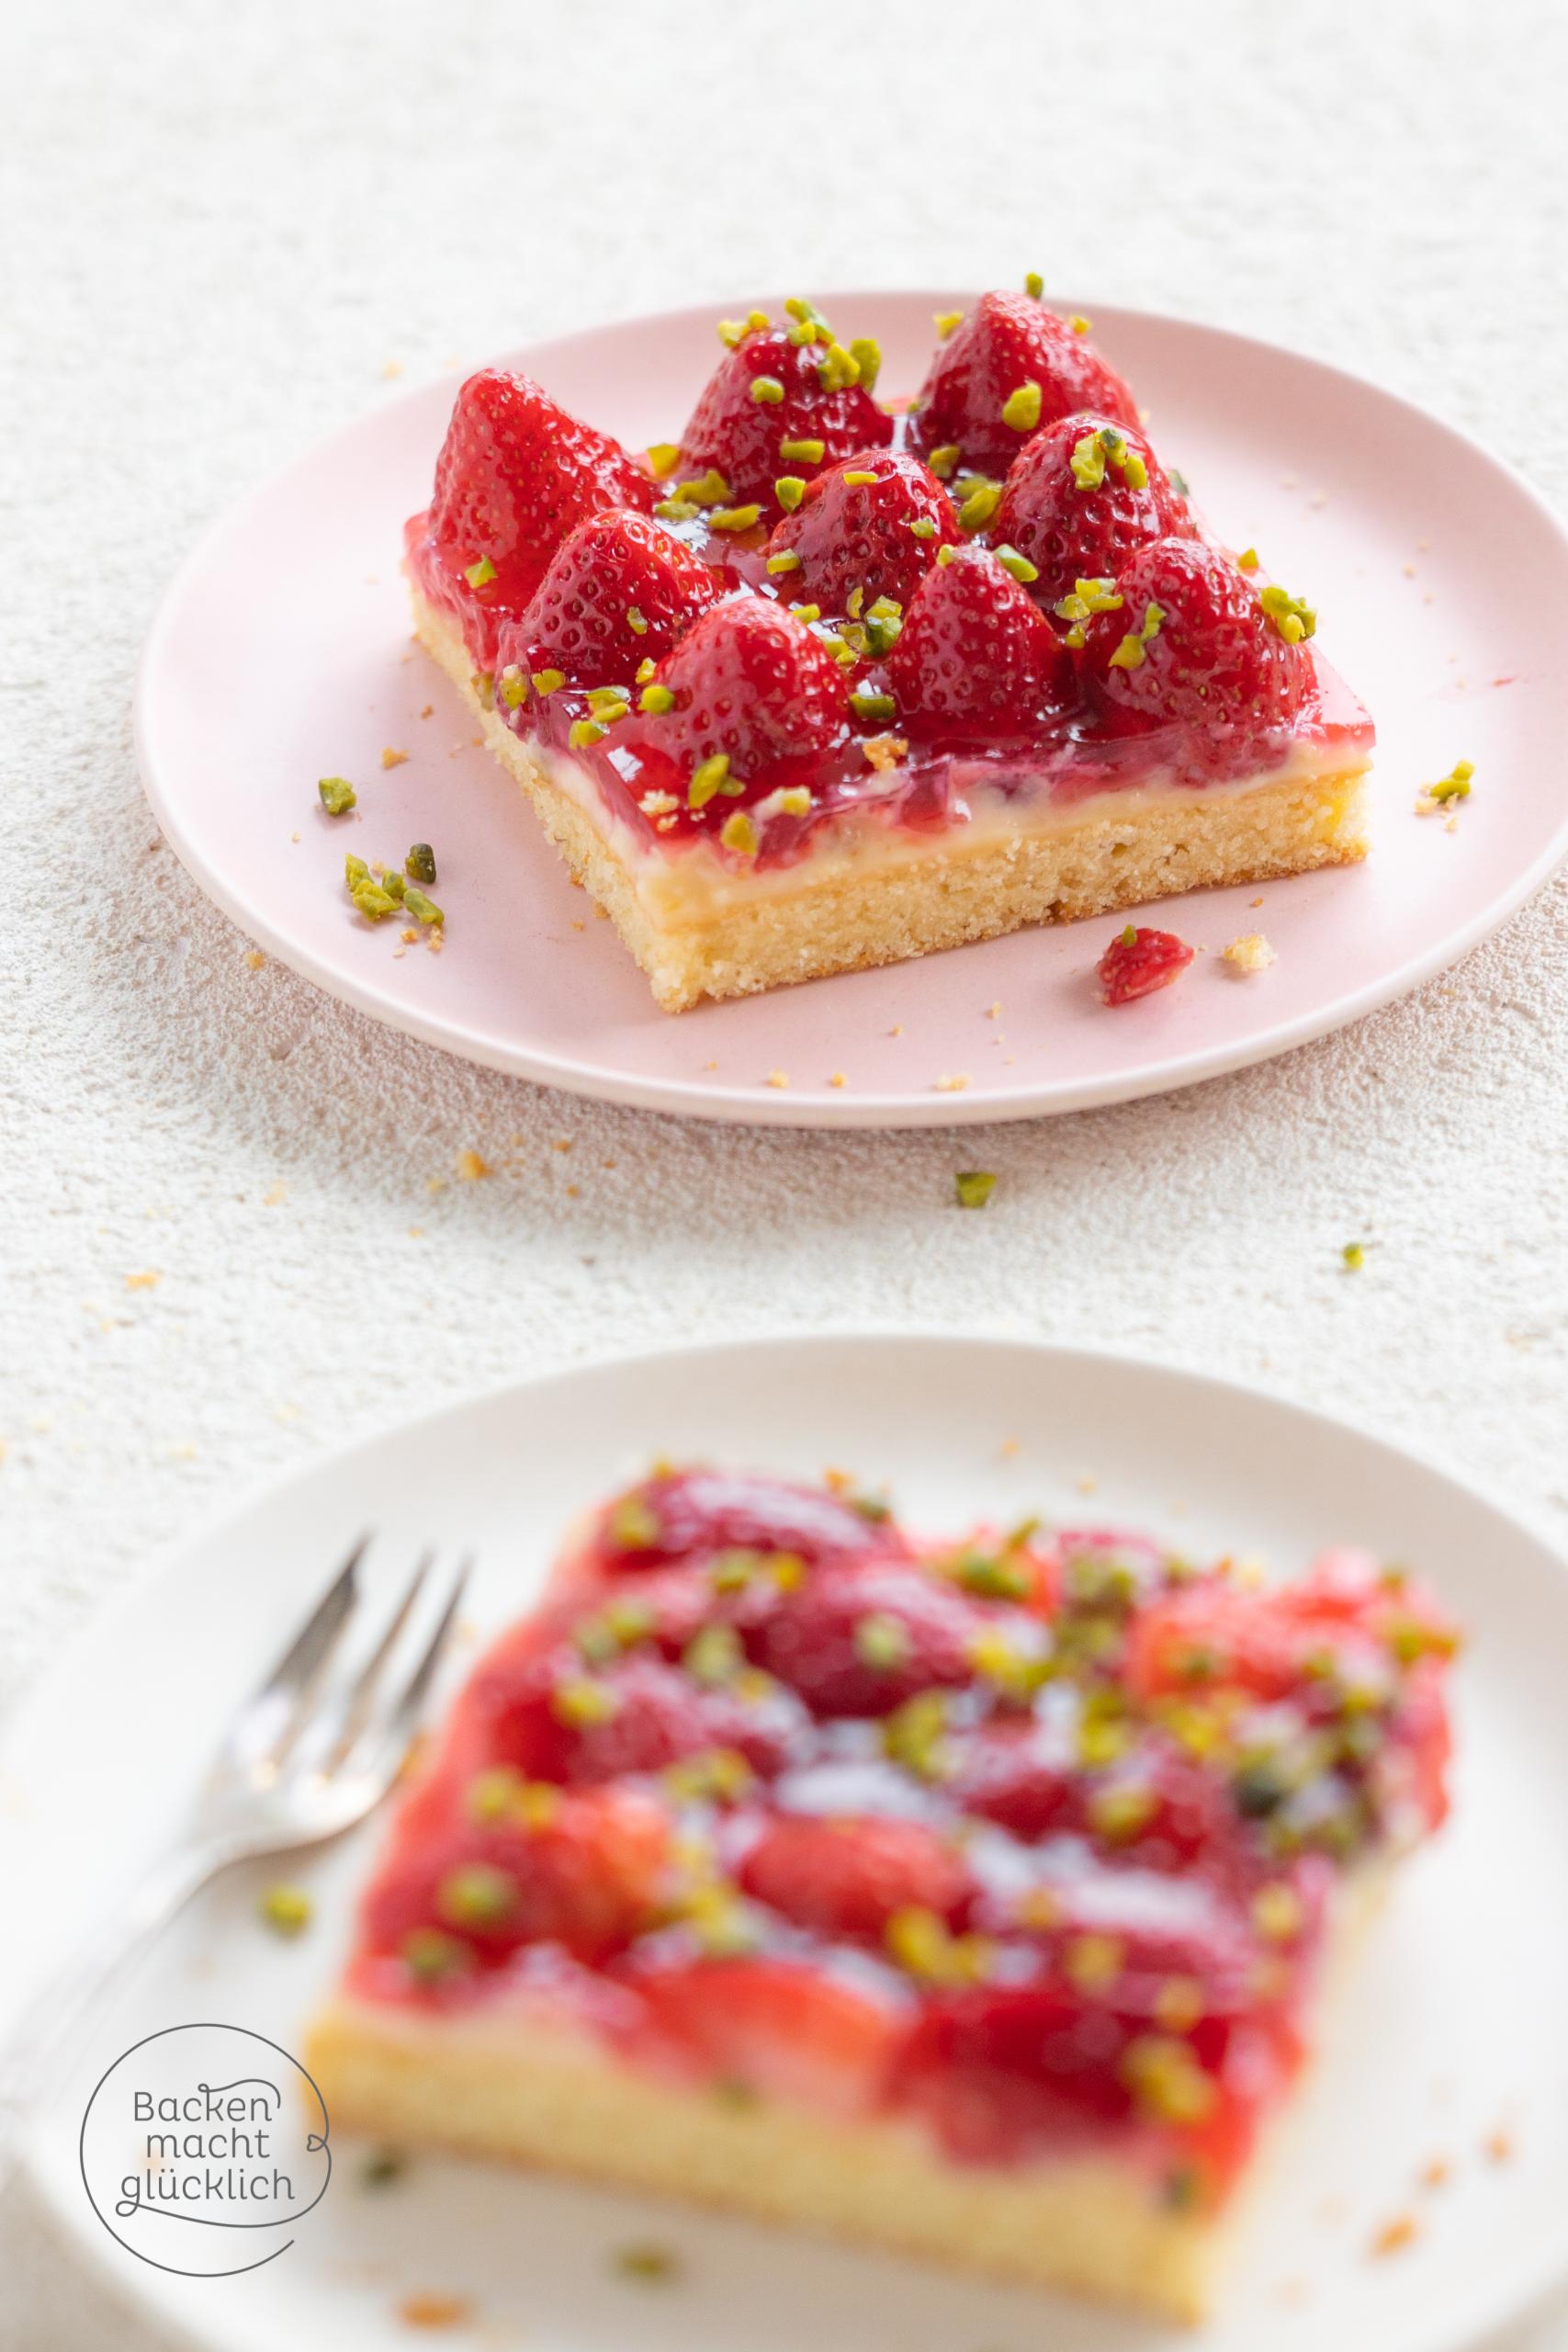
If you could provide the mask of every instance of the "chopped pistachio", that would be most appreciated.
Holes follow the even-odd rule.
[[[1039,579],[1039,568],[1010,545],[1004,545],[995,550],[998,560],[1009,572],[1021,582],[1028,583]]]
[[[313,1915],[313,1902],[309,1894],[296,1886],[277,1883],[264,1892],[259,1905],[260,1915],[265,1923],[277,1934],[289,1938],[299,1936],[310,1923]]]
[[[893,1672],[908,1662],[912,1646],[909,1632],[900,1619],[878,1611],[861,1619],[855,1625],[852,1637],[855,1653],[862,1662],[876,1671]]]
[[[945,481],[952,478],[959,462],[962,452],[959,445],[940,445],[931,452],[927,461],[929,470],[940,480]]]
[[[604,740],[607,729],[593,718],[582,718],[572,722],[569,733],[569,746],[573,750],[589,747]]]
[[[648,2283],[666,2283],[678,2277],[681,2267],[678,2257],[671,2248],[652,2242],[633,2244],[617,2249],[614,2258],[616,2270],[623,2276]]]
[[[356,807],[357,797],[354,786],[348,780],[340,776],[321,778],[317,786],[321,806],[328,815],[336,818]]]
[[[699,763],[691,778],[688,792],[688,807],[698,810],[710,801],[729,778],[729,760],[727,754],[717,753]]]
[[[652,655],[643,657],[635,674],[635,683],[639,686],[647,684],[655,675],[657,664]]]
[[[861,690],[851,694],[850,698],[852,708],[858,718],[868,721],[883,722],[896,717],[897,707],[894,696],[887,693]]]
[[[733,349],[741,342],[747,331],[744,322],[722,319],[716,324],[716,333],[721,342],[728,348]]]
[[[1086,335],[1092,331],[1092,322],[1081,313],[1074,313],[1068,322],[1073,333],[1078,336]]]
[[[952,564],[956,560],[957,548],[951,543],[945,543],[938,549],[937,561],[938,565],[944,568]]]
[[[626,616],[627,624],[633,633],[639,636],[647,633],[649,624],[647,618],[636,605],[627,607]]]
[[[1352,1241],[1343,1246],[1341,1252],[1342,1263],[1347,1271],[1359,1271],[1364,1266],[1366,1253],[1364,1245],[1359,1241]]]
[[[605,685],[588,689],[586,698],[591,708],[597,714],[626,703],[629,698],[627,689],[617,685]]]
[[[535,690],[542,698],[564,687],[566,681],[564,673],[558,669],[547,668],[533,674],[532,682]]]
[[[961,505],[958,517],[961,527],[967,533],[978,532],[991,519],[1001,499],[1001,484],[985,481],[969,492]]]
[[[476,590],[489,583],[497,576],[496,568],[488,556],[484,556],[466,568],[464,576],[470,587]]]
[[[1213,2110],[1218,2095],[1213,2079],[1201,2066],[1188,2041],[1173,2036],[1154,2034],[1136,2037],[1127,2049],[1122,2064],[1122,2076],[1141,2105],[1159,2120],[1177,2125],[1194,2125],[1204,2121]]]
[[[573,1728],[588,1728],[608,1722],[617,1713],[620,1702],[617,1691],[603,1683],[584,1677],[558,1684],[552,1692],[550,1703],[552,1711],[559,1721]]]
[[[824,391],[832,391],[852,387],[858,383],[861,372],[859,362],[851,352],[834,341],[829,344],[826,356],[818,365],[818,375],[820,387]]]
[[[755,403],[774,405],[781,404],[785,398],[785,389],[780,379],[765,374],[760,374],[752,378],[749,394]]]
[[[807,626],[819,620],[821,616],[821,607],[817,605],[808,603],[791,605],[790,610],[794,617]]]
[[[780,576],[801,568],[802,559],[797,550],[784,549],[769,557],[767,560],[767,571],[772,576]]]
[[[825,444],[822,439],[811,437],[786,438],[781,440],[779,451],[781,459],[787,463],[821,464],[825,455]]]
[[[710,511],[707,517],[710,527],[716,531],[738,533],[752,528],[760,518],[761,509],[759,503],[753,503],[733,507],[716,507]]]
[[[1237,568],[1245,571],[1251,571],[1258,569],[1259,560],[1257,549],[1250,547],[1236,557]]]
[[[462,1972],[468,1966],[468,1949],[457,1939],[436,1928],[416,1928],[403,1939],[400,1954],[412,1975],[421,1983],[433,1984]]]
[[[725,476],[716,468],[710,467],[703,476],[679,485],[677,494],[681,501],[703,507],[720,505],[731,496],[730,487]]]
[[[405,885],[403,874],[400,869],[392,867],[379,868],[379,887],[389,896],[399,902],[403,900],[405,893]]]
[[[379,922],[387,915],[395,911],[397,903],[389,893],[374,883],[355,885],[350,891],[351,899],[357,910],[372,922]]]
[[[994,1172],[980,1170],[965,1170],[955,1173],[954,1182],[957,1204],[964,1209],[980,1209],[988,1204],[998,1181]]]
[[[734,1626],[716,1622],[704,1625],[687,1645],[682,1656],[682,1668],[695,1679],[707,1686],[719,1686],[732,1679],[743,1663],[744,1654]]]
[[[436,1893],[436,1906],[442,1917],[457,1928],[478,1928],[499,1925],[510,1916],[516,1906],[519,1893],[516,1882],[508,1872],[483,1863],[472,1863],[449,1871],[440,1882]]]
[[[345,886],[351,893],[355,888],[370,885],[371,879],[369,869],[365,860],[351,853],[345,856],[344,865]]]
[[[404,859],[404,872],[409,880],[420,885],[434,885],[437,878],[436,864],[434,852],[430,844],[417,842],[410,847]]]
[[[670,522],[682,523],[694,520],[701,511],[694,502],[680,497],[671,497],[658,503],[653,510],[656,516]]]
[[[1039,383],[1032,379],[1013,390],[1003,404],[1002,422],[1012,429],[1032,432],[1039,425],[1042,403],[1042,389]]]
[[[651,470],[656,480],[664,480],[673,472],[679,461],[681,452],[677,444],[657,443],[650,446],[647,453]]]
[[[737,810],[727,819],[720,831],[720,840],[723,846],[738,855],[750,858],[757,855],[758,839],[754,823],[747,812]]]
[[[1163,609],[1151,600],[1146,605],[1142,626],[1137,631],[1126,633],[1110,658],[1110,666],[1130,670],[1140,666],[1145,659],[1145,650],[1158,633],[1164,616]]]
[[[878,479],[875,469],[846,469],[840,479],[847,486],[859,486],[874,485]]]
[[[949,339],[961,322],[964,315],[960,310],[952,311],[933,314],[934,322],[939,336],[944,342]]]
[[[882,357],[879,344],[873,338],[863,337],[852,340],[848,350],[859,368],[859,386],[868,394],[873,391],[881,368]]]
[[[615,1548],[624,1551],[648,1550],[659,1544],[664,1531],[657,1513],[641,1496],[635,1493],[621,1497],[609,1514],[606,1532]]]
[[[1473,763],[1464,759],[1457,763],[1447,777],[1422,788],[1424,797],[1435,806],[1439,807],[1470,797],[1471,783],[1474,771]]]
[[[655,682],[644,686],[639,698],[639,708],[648,715],[662,715],[673,708],[675,699],[673,692],[664,684]]]
[[[423,891],[412,886],[405,886],[402,902],[408,912],[412,913],[422,926],[442,928],[445,922],[444,910],[425,896]]]
[[[1032,299],[1039,300],[1043,296],[1044,285],[1043,276],[1037,272],[1032,271],[1026,274],[1024,281],[1024,290]]]
[[[798,508],[804,497],[807,486],[804,477],[785,474],[777,478],[773,485],[774,497],[781,508],[787,513]]]
[[[1301,599],[1293,596],[1278,583],[1270,583],[1261,590],[1259,600],[1264,612],[1280,636],[1287,642],[1293,644],[1311,638],[1316,631],[1316,613]]]
[[[926,516],[917,516],[911,520],[908,526],[911,535],[921,540],[929,540],[935,537],[936,524],[932,518]]]
[[[364,2160],[359,2169],[359,2180],[365,2188],[375,2191],[387,2188],[401,2177],[407,2168],[407,2158],[399,2152],[389,2149],[373,2150]]]

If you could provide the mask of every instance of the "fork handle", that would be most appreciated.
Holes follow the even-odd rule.
[[[106,1997],[141,1961],[156,1938],[202,1883],[232,1857],[208,1845],[172,1849],[153,1862],[27,2007],[0,2048],[0,2197],[7,2190],[19,2166],[33,2117],[71,2056],[66,2045],[78,2043]]]

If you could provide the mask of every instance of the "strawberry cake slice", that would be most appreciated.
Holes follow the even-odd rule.
[[[1112,1529],[982,1528],[959,1544],[916,1544],[883,1508],[760,1476],[666,1467],[602,1508],[572,1538],[540,1605],[482,1657],[402,1803],[362,1905],[347,1971],[310,2035],[308,2063],[339,2126],[650,2189],[1190,2319],[1206,2309],[1215,2261],[1261,2130],[1286,2101],[1306,2051],[1330,1943],[1393,1860],[1444,1819],[1451,1627],[1416,1582],[1358,1554],[1325,1554],[1298,1584],[1270,1590]]]
[[[1368,714],[1316,651],[1312,609],[1212,538],[1141,430],[1131,392],[1086,337],[1040,300],[1034,283],[937,321],[942,340],[918,399],[879,401],[877,345],[840,340],[809,302],[719,325],[725,355],[678,441],[636,455],[564,412],[528,377],[491,368],[462,385],[438,463],[434,497],[405,534],[418,636],[479,711],[486,741],[530,797],[550,839],[606,912],[668,1011],[1222,884],[1254,882],[1365,855],[1359,786],[1374,740]]]

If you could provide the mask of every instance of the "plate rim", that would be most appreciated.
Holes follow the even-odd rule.
[[[383,419],[427,400],[446,374],[405,389],[312,442],[212,520],[186,556],[164,590],[138,656],[132,699],[133,737],[143,792],[164,837],[199,889],[243,933],[299,976],[361,1015],[466,1061],[580,1097],[686,1119],[804,1130],[899,1130],[1011,1123],[1089,1110],[1194,1085],[1271,1059],[1359,1020],[1452,967],[1502,926],[1568,856],[1568,804],[1546,844],[1459,928],[1366,984],[1242,1040],[1138,1064],[1104,1079],[1035,1086],[999,1099],[957,1091],[887,1093],[873,1098],[818,1090],[771,1089],[760,1082],[721,1089],[699,1079],[651,1079],[600,1062],[575,1061],[474,1031],[415,1002],[391,1004],[373,984],[289,937],[223,884],[170,801],[152,748],[149,709],[154,673],[191,581],[217,544],[293,475]],[[1134,305],[1099,304],[1098,313],[1111,330],[1121,320],[1145,321],[1245,353],[1265,353],[1393,406],[1494,472],[1545,529],[1562,574],[1553,585],[1568,617],[1568,525],[1511,463],[1436,413],[1375,379],[1283,343],[1168,311]],[[685,331],[711,322],[714,302],[612,319],[505,350],[479,366],[533,360],[561,345],[656,328]],[[887,286],[824,291],[813,300],[842,306],[878,300],[974,301],[939,288]]]
[[[15,1773],[34,1717],[47,1713],[76,1661],[112,1644],[116,1629],[169,1580],[258,1510],[415,1430],[427,1431],[485,1408],[610,1371],[643,1370],[695,1357],[729,1358],[750,1351],[787,1356],[823,1348],[851,1355],[889,1346],[917,1347],[934,1360],[952,1351],[976,1348],[1011,1356],[1049,1359],[1065,1369],[1076,1364],[1146,1373],[1201,1391],[1214,1407],[1239,1396],[1288,1421],[1303,1419],[1364,1452],[1410,1466],[1480,1510],[1548,1573],[1568,1580],[1568,1555],[1512,1512],[1486,1486],[1427,1453],[1276,1388],[1174,1363],[1134,1349],[1089,1346],[1026,1336],[896,1319],[817,1333],[763,1332],[720,1338],[684,1338],[631,1350],[597,1351],[585,1358],[473,1390],[422,1413],[403,1415],[281,1475],[255,1482],[240,1499],[204,1516],[192,1532],[156,1548],[144,1567],[93,1617],[0,1730],[0,1776]],[[149,2282],[125,2275],[97,2233],[77,2229],[54,2195],[29,2143],[21,2163],[28,2190],[73,2253],[84,2251],[105,2293],[162,2329],[183,2352],[231,2352],[238,2339],[204,2331],[141,2290]],[[1507,2301],[1489,2312],[1455,2312],[1437,2333],[1390,2337],[1390,2352],[1474,2352],[1479,2344],[1526,2321],[1568,2280],[1568,2245],[1551,2252],[1545,2245],[1536,2261],[1521,2267]],[[1201,2331],[1194,2336],[1193,2352],[1202,2352]]]

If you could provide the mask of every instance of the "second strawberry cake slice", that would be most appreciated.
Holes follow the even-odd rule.
[[[809,303],[720,325],[726,353],[679,440],[636,456],[560,409],[526,376],[485,369],[460,390],[428,507],[407,526],[418,634],[480,713],[486,741],[529,795],[548,835],[613,921],[667,1011],[1145,902],[1203,885],[1254,882],[1364,855],[1359,786],[1373,743],[1368,715],[1317,652],[1311,608],[1209,535],[1140,428],[1131,393],[1086,337],[1031,293],[986,295],[968,315],[937,322],[944,340],[913,403],[879,401],[875,345],[839,339]]]
[[[1184,2319],[1200,2313],[1260,2134],[1285,2104],[1317,2021],[1328,1949],[1398,1857],[1444,1818],[1450,1627],[1411,1578],[1346,1553],[1325,1555],[1299,1584],[1266,1590],[1120,1530],[983,1528],[961,1543],[916,1544],[883,1509],[764,1477],[666,1469],[605,1505],[568,1546],[541,1604],[482,1658],[402,1804],[362,1904],[353,1957],[310,2037],[308,2061],[337,2126],[637,2186],[1031,2281],[1083,2290]]]

